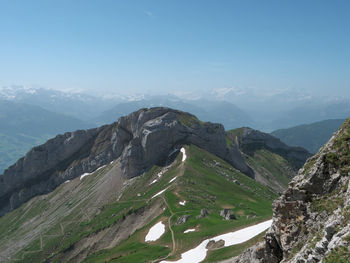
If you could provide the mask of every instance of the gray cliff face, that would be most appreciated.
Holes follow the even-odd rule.
[[[319,152],[319,153],[308,160],[297,176],[293,179],[288,188],[279,199],[274,202],[273,207],[274,213],[272,226],[265,236],[265,241],[247,250],[238,257],[228,261],[238,263],[253,262],[274,263],[281,262],[285,263],[346,262],[350,262],[350,255],[348,251],[350,244],[350,188],[349,184],[350,178],[350,118],[341,128]]]
[[[230,163],[236,168],[251,177],[253,173],[244,160],[236,146],[227,147],[224,128],[221,124],[201,123],[192,115],[167,108],[153,108],[151,109],[143,109],[121,118],[115,123],[97,128],[84,131],[78,131],[57,136],[40,146],[35,147],[8,169],[0,177],[0,216],[18,207],[23,203],[35,196],[53,191],[56,187],[66,181],[77,177],[87,172],[91,172],[115,159],[120,158],[124,176],[130,178],[140,175],[148,170],[155,164],[164,164],[171,152],[184,144],[194,144],[216,155]]]
[[[194,144],[216,155],[232,164],[235,167],[248,175],[252,175],[252,171],[245,163],[237,147],[227,148],[224,128],[221,124],[205,123],[200,123],[194,116],[177,111],[171,110],[164,108],[155,108],[149,111],[136,112],[130,115],[127,118],[123,117],[118,121],[123,125],[124,129],[129,131],[133,138],[123,151],[122,158],[122,166],[126,175],[130,178],[137,176],[141,173],[146,171],[153,165],[166,160],[170,152],[177,148],[183,144]]]

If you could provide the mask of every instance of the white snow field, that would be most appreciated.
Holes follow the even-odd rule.
[[[156,198],[154,197],[158,196],[164,192],[168,189],[168,187],[164,189],[153,196],[152,197],[151,199]]]
[[[161,263],[198,263],[204,260],[206,256],[207,252],[206,246],[212,239],[216,242],[222,239],[225,243],[224,245],[225,247],[243,243],[254,237],[269,228],[272,224],[272,220],[270,220],[233,232],[228,233],[204,240],[196,247],[188,251],[181,254],[181,259],[176,261],[161,261]]]
[[[84,174],[80,176],[80,180],[81,180],[85,177],[94,173],[104,168],[105,167],[107,166],[105,165],[102,166],[98,168],[94,171],[90,173],[84,173]]]
[[[145,238],[146,243],[147,242],[154,241],[158,240],[164,233],[165,231],[165,225],[160,221],[152,227],[150,229],[148,233]]]
[[[156,179],[152,181],[149,185],[151,185],[157,182],[159,180]]]
[[[196,231],[195,229],[188,229],[183,232],[184,233],[188,233]]]
[[[85,177],[93,173],[84,173],[84,174],[80,176],[80,180],[81,180]]]
[[[183,146],[180,151],[181,151],[183,155],[182,157],[182,161],[183,163],[186,159],[187,158],[185,149]]]
[[[105,165],[104,165],[100,167],[95,170],[94,172],[96,172],[104,168],[105,167],[107,166]]]
[[[171,183],[178,177],[176,176],[170,180],[169,183]]]

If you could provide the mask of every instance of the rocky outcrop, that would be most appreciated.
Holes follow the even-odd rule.
[[[226,220],[230,220],[237,219],[233,211],[229,209],[224,209],[220,211],[220,216],[222,217]]]
[[[208,210],[206,208],[202,208],[204,209],[201,209],[200,214],[196,217],[197,219],[204,218],[209,214]]]
[[[77,177],[85,173],[93,172],[98,168],[120,157],[122,169],[125,177],[130,178],[138,176],[147,171],[155,164],[161,165],[165,163],[170,153],[184,144],[194,144],[214,154],[230,163],[236,168],[249,176],[253,177],[253,171],[245,162],[236,145],[226,146],[226,135],[222,124],[202,123],[194,115],[166,108],[153,108],[151,109],[142,109],[125,117],[121,117],[116,123],[89,130],[79,131],[59,135],[40,146],[35,147],[8,169],[0,177],[0,216],[16,208],[26,201],[35,196],[53,191],[59,185],[66,181]]]
[[[238,257],[227,262],[262,262],[266,263],[289,262],[296,263],[331,262],[349,262],[350,256],[348,249],[350,245],[350,189],[349,185],[350,173],[350,118],[321,150],[318,154],[308,160],[304,167],[289,185],[288,189],[273,203],[273,224],[265,237],[265,241],[256,246],[249,249]]]
[[[179,217],[177,221],[177,223],[178,225],[186,223],[190,217],[190,215],[183,215]]]
[[[248,155],[252,155],[256,150],[263,149],[267,149],[275,153],[280,155],[290,162],[293,166],[297,169],[301,168],[305,162],[311,155],[308,151],[303,148],[299,147],[293,147],[289,146],[282,142],[277,138],[269,134],[261,132],[260,131],[245,127],[227,132],[228,136],[234,139],[235,142],[242,151]]]
[[[213,240],[210,240],[206,246],[206,249],[210,250],[214,250],[224,247],[225,241],[221,239],[222,240],[218,240],[217,242]]]

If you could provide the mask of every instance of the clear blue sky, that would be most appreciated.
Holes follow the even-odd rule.
[[[22,84],[58,88],[94,89],[119,91],[124,90],[137,92],[211,89],[236,86],[266,89],[287,88],[306,89],[313,92],[350,94],[350,1],[294,0],[258,1],[242,0],[145,0],[141,1],[125,0],[92,0],[52,0],[34,1],[0,0],[0,85]]]

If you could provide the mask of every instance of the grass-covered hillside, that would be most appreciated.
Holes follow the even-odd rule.
[[[185,149],[187,158],[183,160],[184,154],[180,152],[173,163],[165,167],[154,166],[149,172],[131,180],[126,180],[120,176],[120,166],[118,160],[81,179],[77,178],[63,184],[50,194],[36,197],[15,210],[0,218],[0,258],[10,258],[9,262],[154,262],[161,259],[171,260],[180,258],[180,254],[197,245],[206,238],[229,232],[271,218],[272,214],[271,204],[277,195],[271,189],[260,184],[235,169],[224,161],[193,145],[187,145]],[[241,244],[209,251],[206,261],[211,262],[231,257],[241,251],[257,239]],[[146,242],[145,238],[150,228],[161,221],[165,227],[165,232],[157,241]],[[226,208],[235,214],[236,219],[226,220],[220,215],[220,211]],[[190,216],[181,225],[179,218],[185,215]],[[206,209],[208,214],[203,217],[199,217],[202,209]],[[193,232],[183,233],[189,229],[194,229]]]

